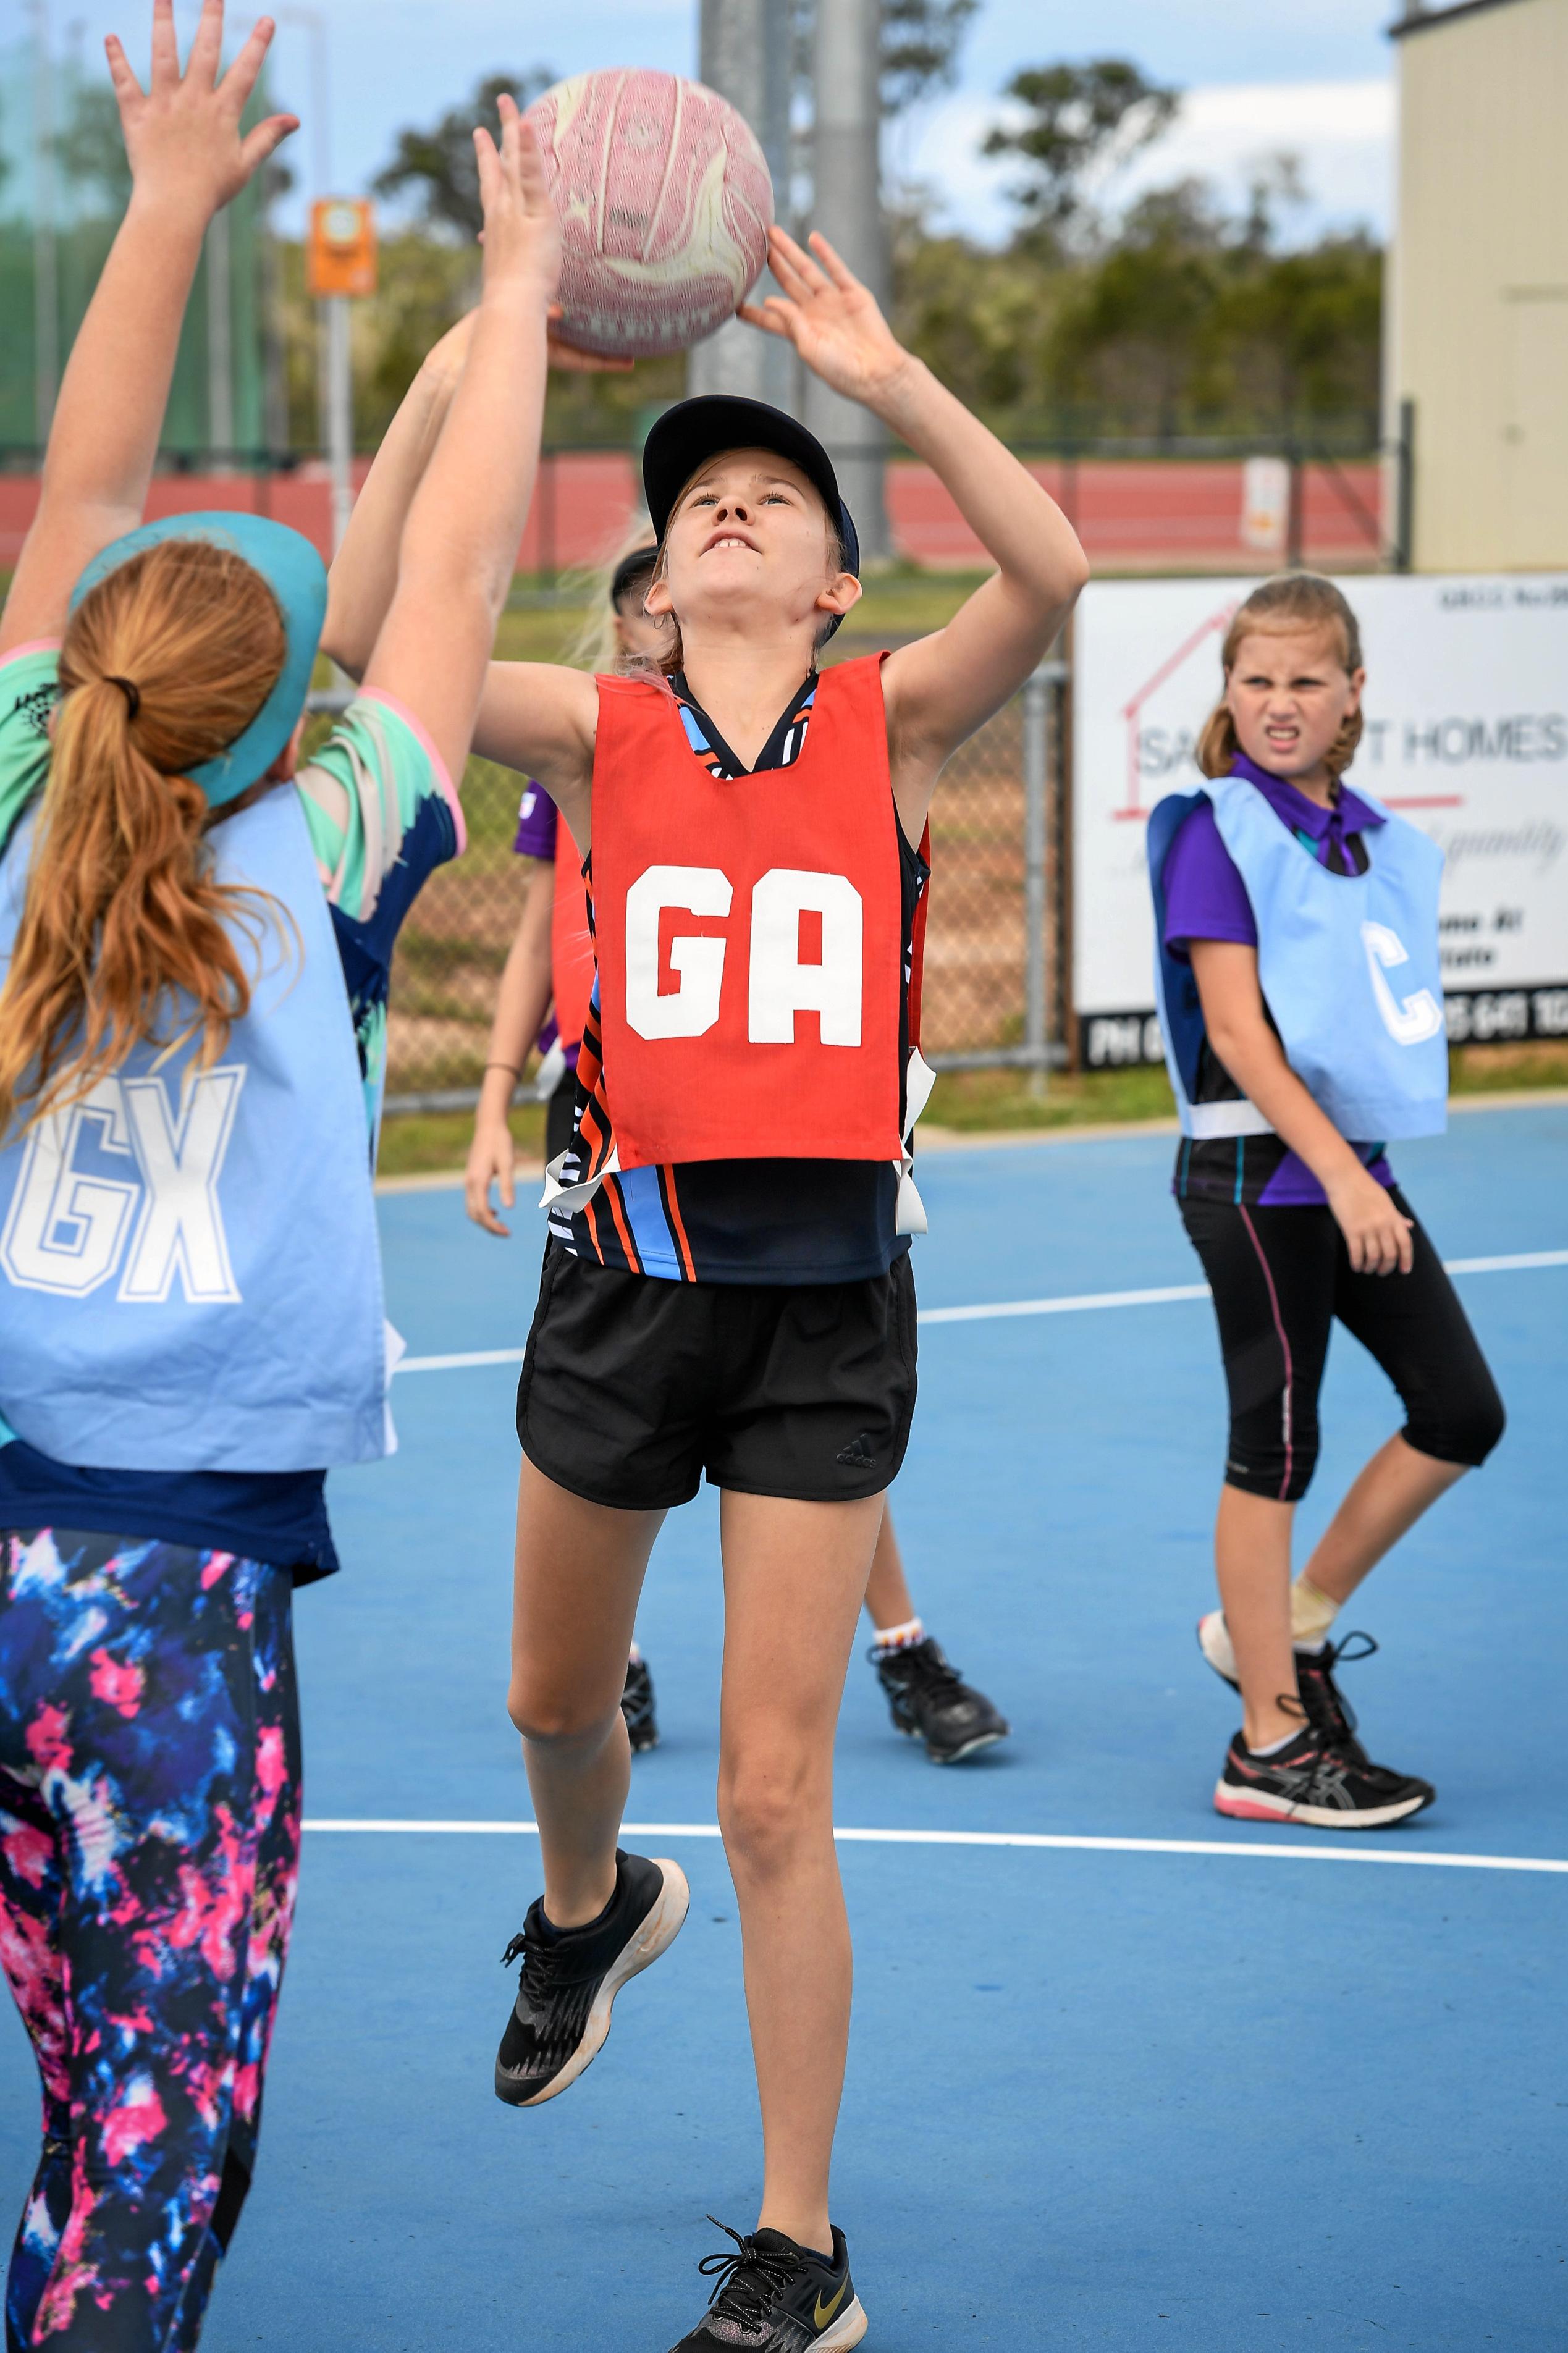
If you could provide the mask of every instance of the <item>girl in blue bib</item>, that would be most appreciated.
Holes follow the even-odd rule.
[[[296,533],[242,512],[142,522],[184,311],[210,221],[296,125],[289,116],[239,130],[272,30],[264,17],[221,78],[222,5],[207,0],[182,74],[170,0],[155,0],[149,88],[109,41],[133,192],[60,386],[37,509],[0,624],[0,1953],[41,2072],[44,2147],[7,2275],[6,2344],[97,2353],[191,2348],[252,2176],[266,2060],[291,1918],[302,1801],[291,1620],[293,1582],[335,1567],[323,1500],[324,1469],[389,1451],[385,1334],[371,1183],[392,941],[424,878],[463,840],[451,776],[460,774],[531,490],[559,237],[539,166],[505,99],[502,151],[481,134],[485,289],[440,441],[402,532],[397,588],[355,701],[321,754],[299,766],[304,706],[328,599],[321,558]]]
[[[1303,574],[1265,582],[1235,612],[1223,647],[1224,690],[1197,746],[1205,788],[1167,797],[1150,817],[1148,851],[1156,913],[1156,976],[1168,1064],[1183,1128],[1173,1189],[1214,1297],[1232,1415],[1215,1549],[1222,1608],[1200,1621],[1203,1655],[1242,1695],[1244,1724],[1231,1744],[1213,1799],[1222,1814],[1337,1829],[1383,1828],[1433,1802],[1428,1781],[1370,1763],[1333,1677],[1340,1657],[1366,1655],[1329,1640],[1337,1614],[1376,1563],[1465,1470],[1484,1461],[1504,1427],[1496,1388],[1437,1252],[1393,1180],[1387,1142],[1440,1132],[1446,1122],[1446,1060],[1437,926],[1441,854],[1421,832],[1343,781],[1361,733],[1362,658],[1355,614],[1329,580]],[[1396,1386],[1406,1422],[1367,1463],[1293,1586],[1291,1524],[1317,1462],[1319,1390],[1335,1319],[1361,1341]]]

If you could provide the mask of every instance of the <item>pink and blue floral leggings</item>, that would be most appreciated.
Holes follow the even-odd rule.
[[[5,2311],[7,2353],[183,2353],[196,2346],[216,2266],[228,2242],[253,2170],[264,2072],[292,1915],[300,1841],[301,1764],[289,1575],[221,1551],[57,1528],[0,1532],[0,1959],[33,2043],[42,2081],[44,2148],[10,2261]]]

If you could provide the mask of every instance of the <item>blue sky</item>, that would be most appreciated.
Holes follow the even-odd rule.
[[[1138,167],[1143,182],[1198,168],[1236,188],[1252,157],[1290,146],[1300,155],[1314,201],[1301,227],[1362,217],[1384,226],[1392,154],[1390,0],[1099,0],[1086,44],[1086,12],[1042,5],[1042,0],[986,0],[965,45],[960,87],[898,134],[895,165],[922,181],[948,218],[980,234],[1001,235],[1009,220],[995,169],[978,166],[973,154],[1002,82],[1021,65],[1088,54],[1124,55],[1189,92],[1185,124]],[[399,125],[431,118],[490,69],[546,63],[563,74],[598,65],[637,62],[688,73],[694,69],[696,0],[579,0],[571,7],[528,10],[501,0],[325,0],[332,65],[332,173],[341,192],[360,190],[385,159]],[[73,36],[93,45],[111,25],[126,34],[135,56],[141,0],[50,0],[58,47]],[[310,94],[309,35],[285,20],[277,39],[275,80],[281,98],[303,112]],[[306,132],[296,142],[295,172],[308,181],[313,165]]]

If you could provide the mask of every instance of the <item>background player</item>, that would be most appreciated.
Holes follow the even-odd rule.
[[[1431,1803],[1429,1782],[1369,1764],[1335,1683],[1329,1632],[1339,1609],[1386,1551],[1501,1435],[1503,1409],[1438,1253],[1395,1184],[1381,1139],[1439,1132],[1446,1115],[1446,1058],[1436,934],[1441,854],[1419,830],[1342,782],[1361,734],[1364,672],[1356,616],[1330,581],[1291,575],[1257,587],[1234,615],[1222,649],[1224,691],[1197,747],[1209,792],[1163,801],[1149,827],[1167,1056],[1184,1128],[1173,1189],[1215,1300],[1232,1419],[1214,1550],[1223,1607],[1199,1628],[1205,1657],[1243,1694],[1244,1725],[1232,1743],[1213,1801],[1222,1813],[1344,1829],[1384,1827]],[[1318,1459],[1318,1391],[1336,1317],[1368,1348],[1398,1388],[1407,1420],[1361,1471],[1292,1588],[1291,1526]]]

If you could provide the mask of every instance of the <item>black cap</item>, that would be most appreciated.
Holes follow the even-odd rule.
[[[830,516],[836,520],[844,552],[845,568],[858,577],[860,566],[859,536],[842,497],[829,453],[811,433],[789,416],[768,404],[736,396],[713,395],[691,398],[674,405],[657,418],[647,437],[641,459],[645,501],[656,533],[662,543],[677,497],[694,473],[710,459],[727,449],[760,448],[774,451],[797,466],[821,494]]]
[[[657,544],[650,543],[630,551],[616,565],[609,586],[609,604],[618,607],[621,599],[634,582],[643,575],[652,573],[656,564],[659,553]]]

